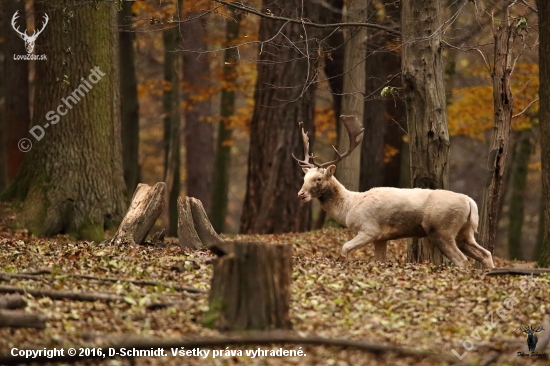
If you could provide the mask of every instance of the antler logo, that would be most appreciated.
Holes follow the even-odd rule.
[[[31,36],[27,36],[27,30],[24,32],[19,31],[19,27],[15,25],[18,17],[18,11],[16,11],[12,18],[11,24],[13,28],[17,33],[19,37],[23,39],[25,43],[25,47],[28,54],[32,53],[34,48],[36,39],[42,32],[45,28],[47,24],[49,19],[47,15],[48,14],[44,14],[44,22],[41,30],[35,30]]]
[[[531,326],[526,328],[522,326],[521,327],[517,329],[519,330],[526,333],[527,335],[527,342],[528,348],[530,352],[535,352],[536,345],[538,341],[538,337],[533,333],[540,332],[544,330],[546,330],[541,326],[540,326],[535,329],[533,329],[532,324]]]

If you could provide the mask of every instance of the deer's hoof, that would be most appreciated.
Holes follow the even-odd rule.
[[[347,257],[346,257],[341,254],[340,255],[338,259],[338,260],[342,262],[346,262],[347,261]]]

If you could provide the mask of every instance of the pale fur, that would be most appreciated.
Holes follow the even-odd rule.
[[[467,264],[466,255],[481,262],[486,268],[494,268],[491,253],[477,244],[474,237],[478,224],[478,212],[476,203],[469,196],[445,190],[382,188],[374,188],[365,192],[350,192],[334,178],[335,165],[325,168],[303,168],[306,173],[303,186],[297,196],[305,202],[317,197],[323,209],[339,223],[359,233],[355,238],[345,243],[341,251],[341,259],[347,258],[349,253],[359,249],[371,243],[375,244],[375,257],[377,261],[384,261],[386,257],[386,244],[388,240],[410,237],[428,237],[454,265],[463,266]]]

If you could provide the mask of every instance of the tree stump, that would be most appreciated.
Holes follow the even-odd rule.
[[[130,243],[143,244],[150,230],[160,215],[163,209],[165,198],[164,199],[166,187],[165,182],[160,182],[152,187],[146,184],[139,184],[133,196],[131,204],[116,234],[110,241],[111,244],[119,245],[123,243]]]
[[[178,237],[180,248],[192,248],[199,249],[208,248],[225,242],[218,235],[213,228],[207,216],[201,201],[192,197],[178,197]]]
[[[209,314],[205,317],[204,324],[224,331],[241,330],[257,330],[290,329],[291,325],[289,314],[290,290],[292,270],[292,246],[279,244],[269,244],[254,242],[234,242],[232,246],[226,246],[216,251],[220,256],[214,260],[214,270],[209,297]],[[233,252],[227,253],[229,247]]]

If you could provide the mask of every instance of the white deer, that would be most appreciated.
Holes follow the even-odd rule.
[[[16,31],[19,36],[23,39],[25,43],[25,47],[28,54],[31,54],[33,51],[37,37],[42,33],[48,23],[49,18],[48,18],[47,14],[44,14],[44,22],[42,27],[39,31],[35,30],[31,36],[27,36],[27,30],[24,32],[19,31],[19,27],[15,25],[18,17],[18,11],[16,11],[12,18],[11,24],[13,29]]]
[[[468,196],[446,190],[384,188],[374,188],[364,192],[353,192],[346,189],[334,176],[336,164],[351,153],[362,141],[364,130],[355,116],[340,116],[349,134],[350,148],[342,155],[333,147],[338,156],[335,160],[321,164],[315,163],[313,154],[309,155],[309,139],[300,122],[305,159],[300,161],[293,155],[305,172],[304,183],[297,197],[305,203],[317,197],[323,209],[339,223],[359,233],[356,237],[344,244],[341,251],[340,259],[346,260],[350,252],[357,250],[374,242],[376,261],[385,261],[387,241],[407,237],[426,237],[455,265],[461,267],[467,265],[468,259],[464,254],[482,263],[485,268],[494,268],[491,253],[477,244],[474,237],[478,224],[478,211],[476,203]]]

